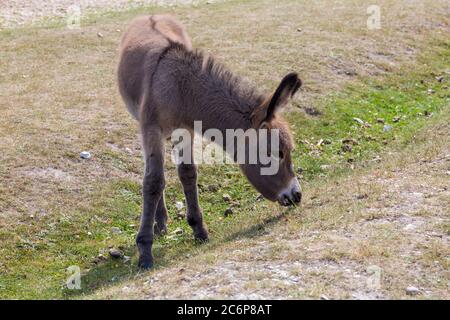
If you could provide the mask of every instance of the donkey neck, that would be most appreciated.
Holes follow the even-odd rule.
[[[187,122],[192,124],[195,121],[202,121],[202,127],[203,131],[210,129],[217,129],[224,133],[228,129],[243,129],[244,131],[252,127],[251,115],[255,108],[262,103],[265,97],[247,83],[240,78],[234,75],[211,57],[206,57],[200,52],[196,51],[192,52],[181,49],[175,50],[172,62],[175,66],[176,70],[178,86],[185,110],[185,115]]]

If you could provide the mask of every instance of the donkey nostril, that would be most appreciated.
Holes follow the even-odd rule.
[[[297,203],[300,203],[301,201],[302,196],[300,192],[296,191],[294,191],[293,194],[294,201]]]

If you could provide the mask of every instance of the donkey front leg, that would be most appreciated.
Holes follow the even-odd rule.
[[[164,173],[164,146],[161,133],[158,129],[152,130],[147,128],[142,132],[143,140],[143,144],[145,156],[145,171],[143,183],[143,213],[141,217],[140,229],[137,236],[136,241],[139,252],[139,267],[146,269],[151,268],[153,264],[152,249],[154,234],[155,215],[158,208],[158,204],[164,205],[162,198],[165,184]]]
[[[203,223],[202,212],[199,206],[198,200],[197,179],[197,167],[193,164],[183,164],[178,165],[178,174],[183,187],[187,205],[187,213],[186,215],[188,224],[190,225],[193,230],[195,239],[202,241],[208,241],[208,233],[206,228]]]

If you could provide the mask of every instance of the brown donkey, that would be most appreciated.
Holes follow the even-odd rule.
[[[166,231],[167,215],[164,198],[164,142],[176,128],[183,128],[193,132],[194,128],[194,121],[202,121],[202,130],[214,128],[224,133],[228,129],[259,130],[264,129],[268,131],[278,128],[279,136],[279,169],[275,175],[262,175],[260,170],[263,164],[240,164],[241,169],[252,184],[263,196],[272,201],[277,201],[284,206],[301,202],[301,190],[294,173],[291,158],[293,143],[289,128],[278,112],[302,85],[296,73],[286,75],[273,95],[262,95],[225,69],[210,57],[205,57],[201,52],[193,51],[191,42],[183,26],[174,17],[159,15],[138,17],[130,25],[121,42],[118,72],[118,80],[120,92],[129,111],[140,123],[145,161],[145,170],[143,182],[143,212],[139,231],[136,240],[140,255],[139,264],[140,268],[151,268],[153,261],[151,250],[154,234],[160,234]],[[203,241],[208,240],[208,234],[202,218],[202,213],[198,203],[197,170],[193,162],[178,164],[178,172],[184,191],[187,207],[187,221],[192,228],[196,239]]]

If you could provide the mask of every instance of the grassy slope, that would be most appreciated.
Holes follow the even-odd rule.
[[[366,167],[359,167],[344,175],[329,176],[325,179],[313,179],[306,184],[307,192],[303,202],[301,212],[296,211],[281,213],[274,222],[262,225],[253,233],[240,236],[234,241],[224,243],[211,250],[206,250],[191,258],[172,262],[170,266],[134,277],[117,285],[103,288],[86,298],[91,299],[288,299],[296,298],[315,299],[325,296],[331,299],[449,299],[448,278],[450,249],[448,245],[450,192],[448,184],[450,133],[450,112],[428,120],[426,126],[416,131],[414,136],[407,145],[397,144],[386,152],[380,153],[380,160],[370,162]],[[411,296],[404,290],[411,285],[419,287],[419,294]]]
[[[0,297],[56,298],[81,294],[64,290],[65,270],[69,265],[79,265],[85,270],[82,293],[88,293],[100,287],[136,275],[135,260],[130,264],[108,260],[97,265],[91,261],[110,246],[120,246],[129,255],[134,256],[134,239],[140,211],[140,173],[142,165],[134,124],[124,110],[115,91],[113,71],[119,31],[136,12],[93,18],[79,31],[68,31],[58,27],[3,31],[0,35],[2,50],[1,108],[4,113],[0,128],[2,154],[0,204],[3,218],[0,222]],[[406,24],[399,28],[394,22],[383,32],[372,34],[360,26],[366,16],[352,15],[352,9],[342,12],[347,18],[333,15],[324,2],[318,2],[305,13],[301,2],[285,1],[275,10],[256,1],[242,3],[236,2],[192,9],[175,9],[175,13],[187,24],[197,46],[208,48],[225,59],[233,69],[254,80],[264,88],[272,87],[285,71],[292,69],[301,71],[307,83],[303,96],[296,101],[296,105],[313,106],[324,113],[320,117],[310,117],[301,112],[291,112],[288,116],[298,143],[295,160],[304,170],[304,179],[319,181],[330,175],[345,173],[353,165],[361,165],[393,141],[407,141],[427,120],[424,113],[435,113],[448,104],[448,74],[442,83],[436,81],[435,76],[443,73],[449,65],[449,44],[443,42],[443,35],[424,22],[420,29]],[[281,210],[273,204],[254,201],[256,194],[234,166],[200,167],[201,202],[213,240],[204,247],[193,244],[187,224],[177,220],[173,202],[183,200],[173,167],[169,165],[167,171],[169,183],[166,194],[171,219],[170,231],[181,227],[185,232],[179,236],[161,238],[155,246],[157,267],[162,267],[181,257],[185,257],[243,236],[250,236]],[[221,216],[227,205],[222,200],[222,193],[228,193],[239,205],[235,215],[225,219]],[[341,138],[357,138],[358,143],[350,154],[341,152]],[[87,163],[77,159],[78,152],[84,149],[92,150],[95,158]],[[381,125],[376,123],[376,118],[384,118],[394,129],[384,134]],[[422,54],[418,64],[405,52],[405,48]],[[358,117],[372,124],[372,128],[362,128],[352,117]],[[442,21],[442,16],[430,4],[428,14]],[[358,71],[359,77],[341,76],[349,69]],[[314,21],[316,10],[322,10],[325,19]],[[347,88],[338,94],[318,95],[343,87]],[[328,139],[331,143],[316,147],[318,139]],[[218,184],[219,192],[208,192],[210,184]],[[111,233],[112,226],[121,227],[122,234]],[[354,8],[364,9],[364,4],[356,1]],[[396,116],[403,117],[396,124],[391,121]],[[304,29],[300,38],[297,31],[298,25]],[[390,59],[370,56],[375,52]],[[205,28],[213,20],[215,28]],[[284,31],[282,42],[276,35]],[[388,50],[399,50],[396,57]],[[95,36],[100,30],[105,38]],[[290,50],[284,55],[278,54],[282,50]]]

